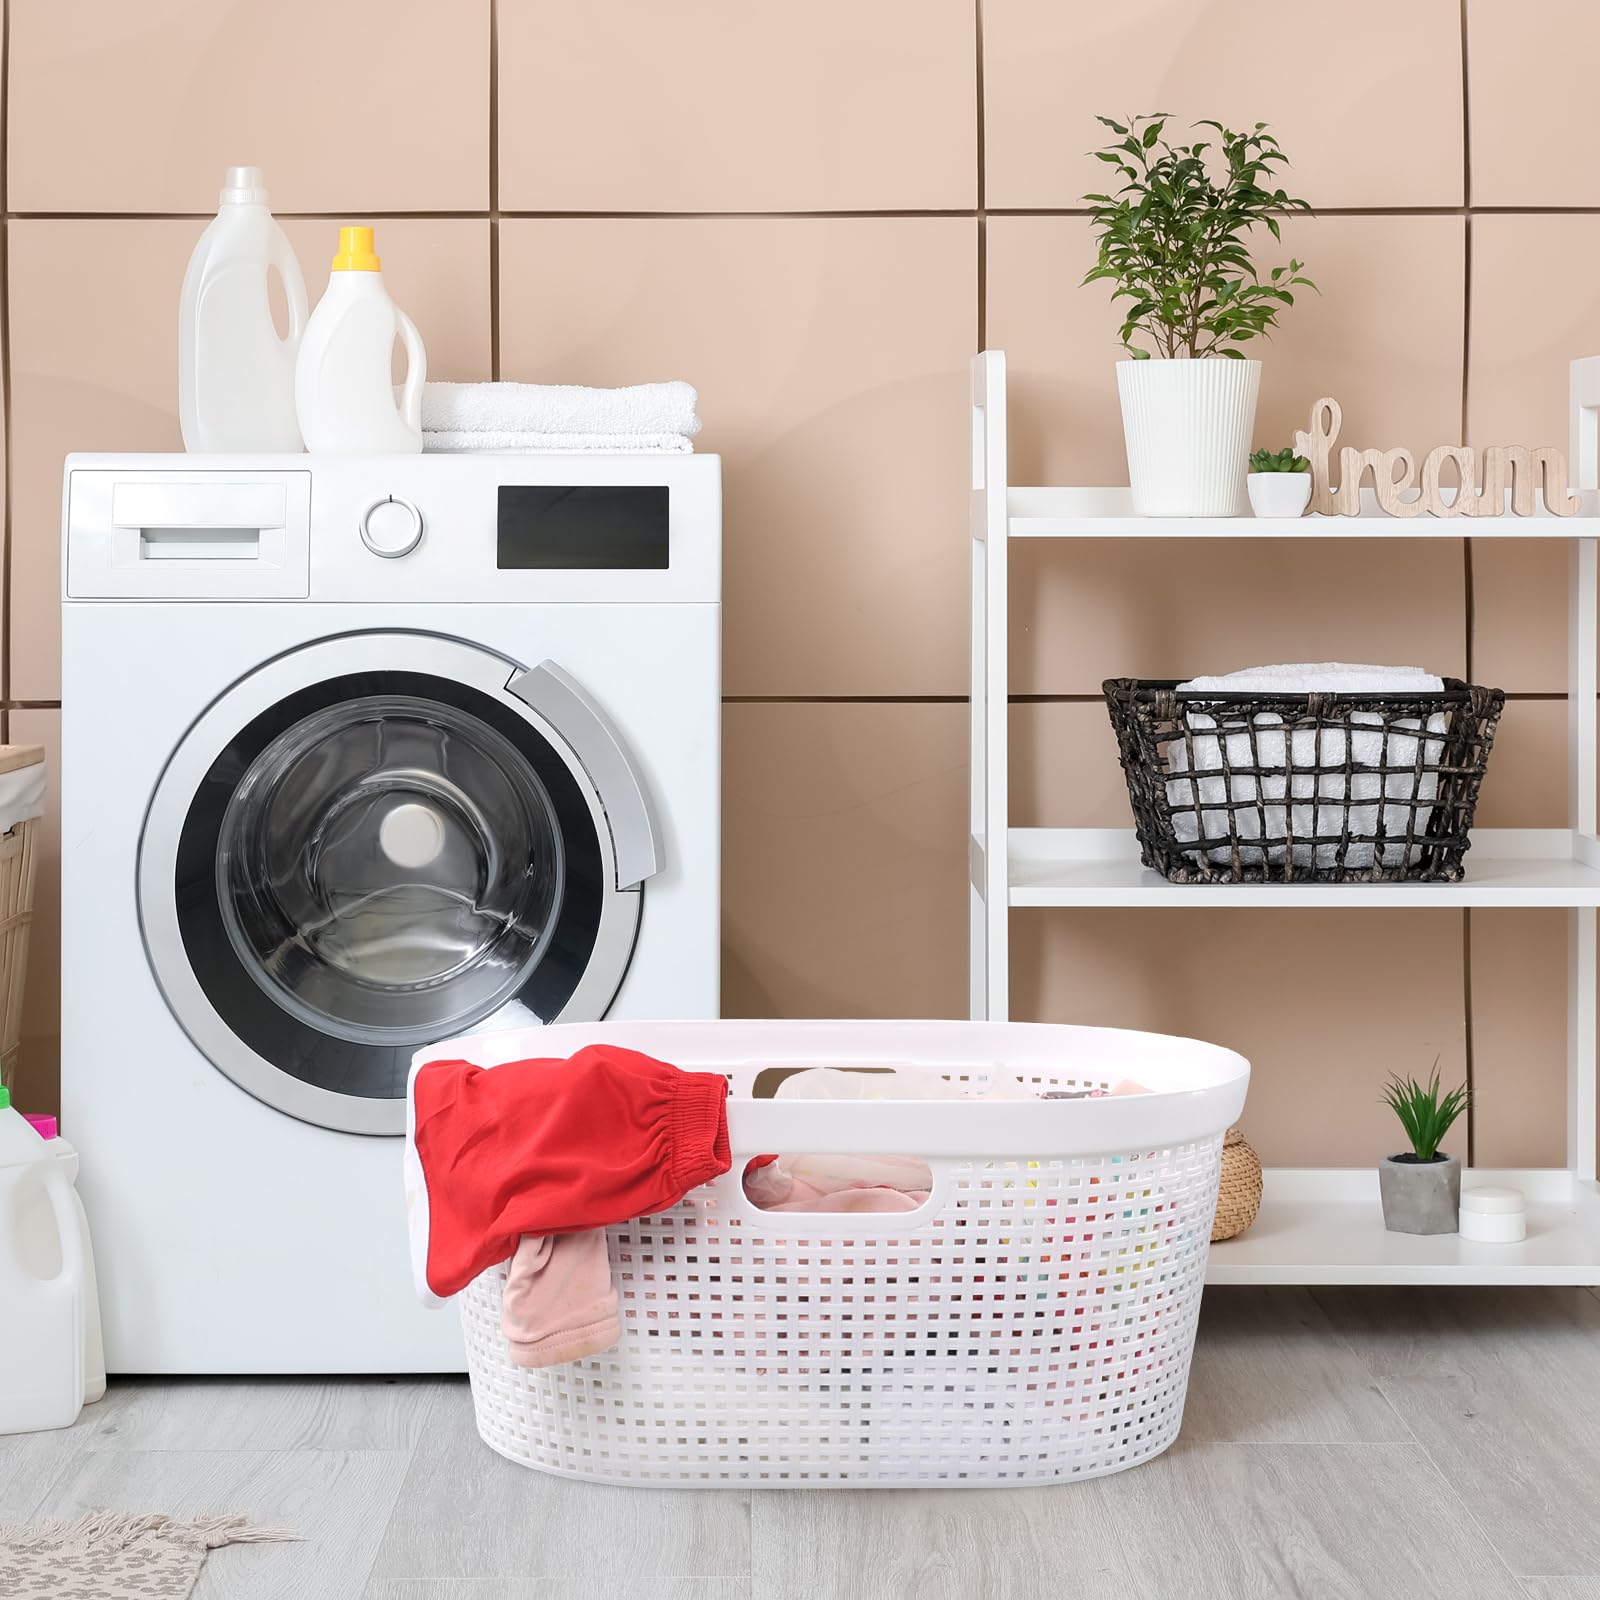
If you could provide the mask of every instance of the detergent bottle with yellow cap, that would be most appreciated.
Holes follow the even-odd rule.
[[[306,324],[295,365],[295,401],[300,430],[309,451],[338,454],[415,453],[422,449],[421,397],[426,375],[426,353],[416,327],[387,294],[371,226],[342,226],[327,290]],[[391,373],[396,337],[405,346],[406,370],[403,384],[396,389]]]

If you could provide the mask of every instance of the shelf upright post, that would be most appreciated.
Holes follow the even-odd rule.
[[[1595,860],[1596,840],[1597,653],[1597,541],[1590,537],[1571,540],[1569,575],[1569,821],[1576,858]],[[1596,1176],[1597,973],[1596,908],[1585,907],[1569,910],[1567,1164],[1575,1179],[1592,1182]],[[1600,484],[1600,356],[1573,361],[1570,371],[1572,487],[1582,495],[1584,515],[1593,515]]]
[[[1005,353],[985,350],[972,361],[972,491],[970,499],[971,571],[969,925],[969,1016],[974,1019],[1006,1020],[1009,1016],[1008,903],[1008,561],[1008,521]]]

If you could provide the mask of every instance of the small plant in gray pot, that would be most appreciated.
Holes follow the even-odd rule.
[[[1426,1086],[1413,1078],[1393,1075],[1382,1097],[1397,1115],[1411,1144],[1412,1150],[1389,1156],[1378,1166],[1384,1223],[1389,1231],[1416,1234],[1439,1234],[1459,1231],[1460,1165],[1456,1158],[1442,1153],[1438,1147],[1468,1104],[1469,1092],[1464,1085],[1442,1092],[1437,1063]]]

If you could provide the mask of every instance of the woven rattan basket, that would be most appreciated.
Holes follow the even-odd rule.
[[[0,835],[0,1082],[9,1090],[13,1085],[20,1045],[30,926],[32,921],[39,825],[38,818],[22,821]],[[43,761],[44,751],[36,746],[0,745],[0,774],[11,773]]]
[[[1211,1233],[1213,1243],[1233,1238],[1251,1227],[1259,1211],[1263,1190],[1262,1167],[1259,1157],[1235,1125],[1226,1134],[1223,1148],[1218,1202]]]
[[[1504,700],[1503,692],[1447,678],[1440,693],[1225,693],[1180,691],[1175,680],[1110,679],[1103,688],[1130,796],[1143,863],[1175,883],[1326,881],[1459,881],[1484,772]]]

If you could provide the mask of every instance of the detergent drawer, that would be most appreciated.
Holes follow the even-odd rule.
[[[285,470],[234,471],[88,470],[68,466],[65,502],[65,593],[67,598],[224,599],[304,598],[309,592],[310,471]]]

